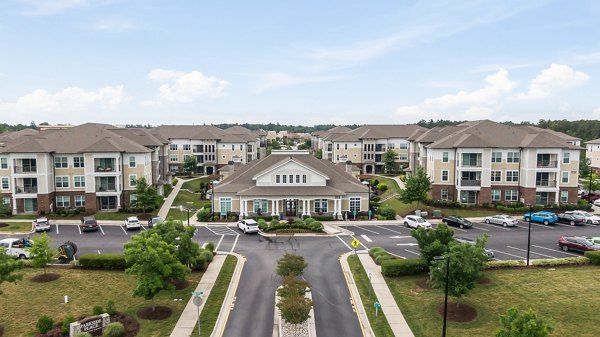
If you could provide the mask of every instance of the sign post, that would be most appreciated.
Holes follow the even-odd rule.
[[[378,309],[382,307],[381,306],[379,302],[375,302],[374,305],[375,310],[376,308],[376,318],[378,315]]]
[[[192,292],[193,298],[193,303],[197,306],[198,318],[198,336],[200,336],[201,327],[200,318],[200,313],[199,309],[203,302],[202,296],[203,294],[203,292]]]
[[[369,284],[369,301],[371,298],[371,292],[372,282],[371,284],[372,272],[370,271],[368,272]]]
[[[358,240],[354,239],[351,243],[352,247],[353,245],[354,251],[355,256],[356,254],[356,249],[360,243]]]

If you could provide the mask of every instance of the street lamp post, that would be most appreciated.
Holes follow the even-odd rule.
[[[214,181],[211,181],[211,222],[214,221]]]
[[[179,206],[181,212],[183,212],[184,209],[187,210],[187,223],[189,226],[190,222],[189,223],[190,215],[190,209],[186,207],[185,207],[182,205]]]
[[[533,208],[531,204],[528,204],[529,208],[528,227],[528,234],[527,253],[527,264],[525,265],[529,266],[530,264],[530,252],[531,232],[531,218],[533,211],[532,213]]]
[[[449,279],[450,257],[448,256],[436,256],[435,255],[434,260],[446,260],[446,273],[445,290],[444,311],[443,329],[442,333],[442,337],[446,337],[447,317],[447,309],[448,299]]]
[[[368,220],[370,220],[371,210],[370,202],[371,186],[371,181],[370,179],[362,182],[364,185],[368,187],[368,205],[367,210]]]
[[[590,164],[591,166],[591,160],[592,159],[588,158],[586,160],[587,167],[588,165],[588,169],[590,176],[589,186],[588,193],[588,202],[591,202],[591,198],[592,180],[592,170]]]

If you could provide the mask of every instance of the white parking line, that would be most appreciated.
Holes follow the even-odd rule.
[[[448,226],[454,230],[465,232],[469,232],[467,230],[456,227],[452,227]]]
[[[376,234],[380,234],[379,233],[365,228],[364,227],[356,226],[356,228],[369,232]]]
[[[405,251],[415,255],[421,255],[419,253],[406,249],[404,249]]]
[[[363,234],[360,236],[363,238],[368,242],[372,242],[372,241],[367,235]]]
[[[141,224],[141,228],[145,231],[147,231],[146,227],[142,225]]]
[[[97,250],[98,254],[101,254],[100,250]]]
[[[336,235],[337,238],[351,251],[353,251],[353,247],[352,249],[339,235]]]
[[[556,257],[540,253],[536,252],[530,250],[530,254],[535,254],[541,256],[547,257],[549,258],[556,259]],[[510,246],[507,246],[507,248],[509,248],[524,252],[527,252],[527,250]]]
[[[56,234],[59,234],[59,226],[60,225],[56,224]]]
[[[506,227],[502,226],[504,225],[499,225],[483,223],[477,223],[479,224],[487,226],[492,226],[492,227],[501,229],[510,231],[510,229]]]
[[[484,231],[488,231],[490,230],[478,227],[473,226],[473,227],[471,228],[480,230]]]
[[[82,232],[80,226],[77,226],[78,229],[81,236]]]
[[[394,233],[400,234],[404,234],[404,233],[397,231],[392,230],[387,228],[381,227],[378,225],[374,225],[377,227],[382,229],[387,230]]]
[[[221,237],[216,247],[215,246],[215,251],[217,251],[219,246],[220,246],[221,243],[224,237],[224,235],[221,235]]]
[[[579,255],[561,250],[552,249],[535,245],[532,245],[532,247],[537,247],[535,248],[543,249],[547,250],[561,253],[574,256],[581,256]]]
[[[98,225],[98,226],[101,231],[104,236],[105,234],[101,225]]]
[[[119,226],[123,231],[125,234],[126,235],[128,235],[127,231],[124,229],[122,225],[119,225]]]
[[[499,253],[510,256],[515,257],[522,259],[525,259],[525,257],[505,252],[494,249],[493,248],[494,253]]]
[[[239,234],[235,236],[237,237],[236,238],[232,247],[230,251],[231,252],[233,252],[234,249],[240,236]]]

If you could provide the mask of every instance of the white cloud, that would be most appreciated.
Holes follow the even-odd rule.
[[[20,2],[24,3],[30,6],[32,8],[24,14],[31,15],[51,15],[66,11],[71,9],[94,6],[112,2],[111,0],[20,0]]]
[[[576,71],[567,65],[553,64],[548,68],[541,71],[541,73],[536,78],[531,81],[527,92],[518,94],[517,99],[524,99],[533,100],[546,98],[552,94],[563,90],[584,84],[590,77],[589,75],[580,71]]]
[[[166,102],[189,103],[202,97],[216,98],[225,94],[225,90],[230,86],[230,82],[213,77],[207,76],[200,72],[195,70],[188,73],[178,71],[159,69],[153,69],[147,76],[148,79],[160,82],[169,82],[159,86],[159,99]]]
[[[422,104],[399,107],[396,111],[396,115],[401,116],[405,119],[435,119],[442,118],[450,110],[455,111],[457,108],[463,119],[476,119],[487,118],[495,111],[507,94],[514,90],[518,84],[508,78],[508,72],[502,69],[496,73],[488,76],[484,79],[485,84],[482,88],[472,91],[460,91],[455,94],[448,94],[433,98],[426,98]]]

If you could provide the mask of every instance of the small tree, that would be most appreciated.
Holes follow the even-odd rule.
[[[175,254],[178,260],[183,264],[189,267],[195,265],[199,258],[200,250],[198,243],[192,240],[195,230],[196,230],[194,226],[190,226],[184,225],[182,221],[169,219],[158,226],[154,227],[153,229],[162,239],[164,241],[171,245],[176,246]]]
[[[318,149],[316,152],[316,158],[318,159],[322,159],[323,157],[323,151],[322,149]]]
[[[282,258],[278,262],[277,270],[277,274],[283,277],[291,275],[296,276],[301,276],[303,273],[303,271],[307,265],[304,260],[302,256],[291,254],[286,252]]]
[[[159,195],[156,189],[148,184],[145,178],[142,177],[136,180],[136,188],[134,193],[136,196],[136,200],[134,201],[132,206],[136,208],[141,208],[143,212],[149,207],[156,208],[163,201],[163,197]]]
[[[291,324],[301,324],[305,322],[310,316],[310,311],[314,302],[304,296],[291,296],[293,297],[281,298],[281,299],[277,306],[280,309],[282,318],[287,322]]]
[[[384,165],[386,173],[392,173],[395,169],[396,165],[396,161],[397,161],[399,157],[397,153],[392,149],[388,149],[384,154]]]
[[[197,160],[195,156],[188,156],[184,158],[183,170],[189,174],[195,173],[197,166]]]
[[[4,215],[5,214],[7,215],[11,213],[11,209],[10,202],[6,203],[4,202],[5,198],[4,194],[1,194],[0,192],[0,214]]]
[[[444,255],[448,249],[449,244],[453,241],[454,231],[450,227],[443,223],[441,223],[433,229],[427,230],[420,228],[412,230],[411,234],[417,241],[421,254],[421,258],[429,265],[431,265],[434,257]]]
[[[44,268],[44,273],[46,273],[46,268],[49,263],[53,261],[53,259],[56,254],[56,250],[50,247],[50,239],[45,231],[43,234],[35,237],[33,241],[34,242],[30,250],[30,253],[32,257],[32,262],[34,267],[40,268]]]
[[[450,245],[450,250],[444,255],[450,259],[449,264],[449,273],[448,294],[456,298],[458,307],[458,300],[474,287],[477,281],[483,277],[483,271],[485,267],[487,259],[484,248],[488,236],[478,237],[475,245],[464,243],[454,243]],[[430,269],[430,285],[434,288],[445,288],[446,274],[447,261],[441,260],[434,260]]]
[[[417,200],[417,207],[419,206],[419,202],[425,201],[427,197],[427,193],[431,190],[431,182],[429,178],[425,172],[421,167],[418,167],[414,175],[407,177],[405,183],[405,189],[400,190],[400,194],[399,199],[403,202],[409,204]]]
[[[505,315],[500,315],[499,320],[502,327],[496,334],[496,337],[545,337],[549,336],[553,329],[551,325],[547,323],[545,319],[538,317],[532,309],[522,312],[515,308],[510,308]]]
[[[18,280],[22,280],[22,274],[14,273],[23,267],[21,261],[15,259],[11,256],[7,255],[5,249],[0,249],[0,286],[4,282],[15,282]],[[2,292],[0,288],[0,295]]]
[[[183,279],[189,274],[190,269],[185,266],[177,259],[174,246],[164,241],[158,234],[153,231],[148,231],[138,235],[133,236],[132,240],[124,244],[124,252],[127,265],[131,267],[126,269],[126,273],[135,274],[137,277],[137,284],[133,292],[133,297],[142,297],[147,300],[152,300],[152,310],[155,310],[154,298],[161,290],[165,290],[173,291],[175,286],[170,283],[171,279]]]

